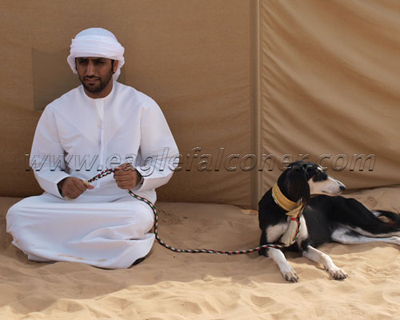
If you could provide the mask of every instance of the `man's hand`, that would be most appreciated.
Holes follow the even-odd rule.
[[[129,163],[125,163],[118,167],[117,167],[115,172],[114,173],[114,177],[119,188],[124,189],[131,189],[133,188],[141,181],[142,177],[140,173],[130,164]]]
[[[75,199],[79,197],[86,189],[94,189],[94,186],[92,186],[86,183],[82,180],[78,178],[74,177],[69,177],[64,179],[58,183],[58,187],[62,194],[64,198],[69,199]]]

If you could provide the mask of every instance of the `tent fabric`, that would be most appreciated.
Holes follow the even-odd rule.
[[[400,8],[396,0],[332,1],[306,0],[221,0],[213,1],[187,0],[117,1],[112,5],[113,19],[109,18],[110,4],[74,1],[55,3],[42,0],[22,4],[17,2],[4,3],[0,12],[0,53],[4,61],[3,76],[0,80],[0,146],[2,153],[0,160],[0,195],[22,197],[41,193],[32,172],[28,170],[28,157],[36,124],[45,105],[79,83],[66,62],[71,40],[79,31],[91,27],[103,27],[113,32],[126,50],[126,62],[119,80],[138,89],[155,99],[164,112],[181,152],[180,167],[168,185],[158,189],[159,200],[166,201],[223,203],[256,208],[258,199],[275,181],[289,161],[305,158],[312,161],[318,161],[333,175],[352,189],[398,185],[400,145],[397,135],[398,131],[400,90],[400,65],[397,58],[400,47]]]
[[[397,60],[400,47],[400,8],[397,1],[347,1],[343,0],[325,1],[314,0],[286,1],[262,0],[260,4],[260,82],[261,133],[260,140],[263,154],[275,156],[276,162],[275,169],[286,162],[303,158],[308,156],[308,160],[320,162],[329,173],[344,182],[349,189],[365,188],[399,184],[399,169],[400,143],[398,138],[400,114],[400,65]],[[268,171],[268,162],[263,172],[261,193],[272,186],[280,170]]]
[[[91,27],[103,27],[113,32],[124,47],[126,64],[121,70],[124,83],[132,86],[150,96],[159,104],[167,119],[182,154],[182,169],[176,173],[168,185],[159,189],[158,199],[168,201],[213,202],[237,204],[248,207],[250,196],[250,173],[241,171],[239,164],[235,170],[225,170],[224,162],[230,154],[238,154],[242,157],[251,151],[251,122],[250,29],[250,2],[241,0],[204,1],[188,0],[118,1],[114,3],[93,3],[74,0],[64,3],[41,1],[22,3],[3,3],[0,13],[0,52],[5,64],[0,82],[1,134],[0,146],[3,152],[0,165],[0,171],[3,181],[0,185],[0,194],[6,196],[25,196],[42,193],[30,171],[25,171],[28,166],[27,159],[37,121],[46,104],[78,84],[66,61],[71,40],[79,31]],[[201,148],[193,158],[187,158],[194,148]]]

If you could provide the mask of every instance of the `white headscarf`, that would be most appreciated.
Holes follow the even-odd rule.
[[[108,58],[114,60],[118,60],[118,68],[113,76],[113,80],[116,81],[120,73],[120,69],[124,64],[124,48],[118,41],[114,34],[107,30],[102,28],[89,28],[78,33],[74,39],[72,39],[70,54],[67,59],[68,63],[75,74],[77,74],[75,58],[80,57],[97,57]]]

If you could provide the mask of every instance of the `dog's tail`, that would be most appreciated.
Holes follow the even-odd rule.
[[[375,211],[373,212],[375,216],[379,218],[382,221],[395,227],[400,228],[400,215],[389,211],[379,210],[380,211]]]

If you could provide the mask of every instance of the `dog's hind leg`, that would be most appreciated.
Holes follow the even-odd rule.
[[[335,280],[342,280],[348,277],[347,273],[343,270],[339,268],[335,265],[330,257],[326,254],[320,251],[309,245],[308,245],[304,251],[302,253],[304,257],[306,257],[312,261],[321,264]]]
[[[286,280],[292,282],[296,282],[298,281],[298,277],[295,271],[294,270],[287,261],[282,251],[278,249],[274,248],[269,248],[267,251],[268,256],[276,262],[279,268],[281,273]]]
[[[393,236],[400,236],[400,218],[394,214],[386,211],[372,212],[363,205],[363,204],[356,200],[351,198],[335,197],[333,219],[336,223],[341,224],[361,235],[374,238],[385,238]],[[387,223],[381,220],[379,216],[387,217],[393,223]]]
[[[381,242],[395,244],[400,245],[400,237],[396,236],[377,238],[373,237],[369,237],[361,235],[351,230],[345,228],[341,228],[336,230],[332,234],[332,240],[344,244],[357,244],[372,243]]]

